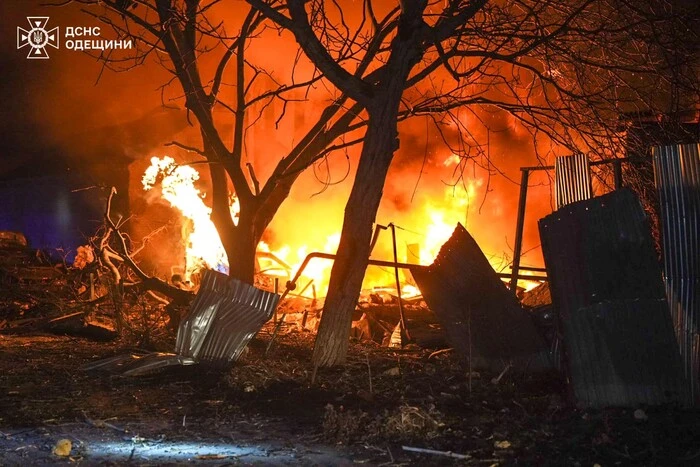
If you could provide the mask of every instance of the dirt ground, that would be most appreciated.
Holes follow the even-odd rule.
[[[66,336],[42,335],[0,336],[0,465],[358,465],[700,465],[700,413],[671,407],[643,408],[641,413],[628,408],[584,412],[565,405],[562,384],[555,375],[528,376],[507,372],[497,384],[492,381],[495,375],[472,372],[472,379],[450,351],[434,354],[436,349],[393,350],[368,342],[352,342],[346,367],[319,370],[313,382],[310,361],[314,336],[310,332],[291,331],[281,334],[267,358],[263,354],[272,330],[268,326],[250,343],[249,350],[231,371],[213,372],[201,367],[179,367],[140,377],[129,377],[80,369],[86,363],[130,351],[125,340],[107,343]],[[71,441],[64,458],[52,452],[63,439]],[[414,452],[414,448],[439,452]]]

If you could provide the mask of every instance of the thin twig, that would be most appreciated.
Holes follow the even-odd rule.
[[[429,355],[428,359],[432,359],[434,357],[453,351],[453,348],[444,348],[446,349],[441,349],[433,352]]]
[[[456,453],[449,451],[443,451],[406,446],[402,446],[402,449],[405,451],[421,453],[426,454],[439,455],[459,459],[471,459],[473,456],[462,454]]]
[[[370,396],[371,395],[373,395],[373,390],[372,375],[370,363],[368,354],[365,354],[367,369],[368,369],[369,389]]]

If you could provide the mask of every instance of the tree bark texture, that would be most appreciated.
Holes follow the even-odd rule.
[[[337,256],[333,266],[322,318],[314,347],[313,360],[314,366],[326,367],[344,363],[346,357],[353,312],[360,292],[369,257],[373,225],[382,196],[387,173],[399,143],[397,122],[401,97],[410,72],[421,57],[419,35],[422,15],[420,11],[413,19],[400,24],[398,34],[392,42],[392,53],[387,64],[386,74],[382,78],[371,104],[367,109],[369,116],[367,129],[356,176],[346,208]]]

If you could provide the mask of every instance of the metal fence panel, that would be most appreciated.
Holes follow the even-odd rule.
[[[571,203],[592,198],[592,187],[588,157],[584,154],[573,154],[575,155],[558,157],[555,160],[555,205],[557,209]]]
[[[683,389],[682,371],[665,300],[619,300],[598,303],[577,310],[565,324],[566,343],[572,376],[572,381],[578,405],[582,407],[635,406],[642,404],[658,404],[682,400]]]
[[[700,403],[700,190],[700,144],[661,146],[653,148],[654,170],[661,211],[662,237],[666,291],[676,334],[680,347],[686,376],[689,380],[691,394],[696,403]]]
[[[576,398],[581,406],[632,405],[639,403],[664,403],[669,401],[668,394],[677,401],[684,396],[678,392],[682,379],[679,357],[675,366],[672,356],[679,356],[668,312],[659,308],[665,299],[663,281],[648,223],[640,202],[631,191],[623,189],[589,200],[570,204],[540,220],[539,224],[542,247],[554,302],[564,337],[567,361]],[[662,365],[629,357],[636,355],[653,355],[649,349],[666,349],[667,363]],[[620,341],[628,343],[624,349],[619,346]]]
[[[661,272],[646,216],[636,196],[629,190],[623,189],[586,201],[570,204],[539,220],[540,236],[553,299],[558,311],[564,319],[579,308],[604,301],[623,299],[663,299],[665,295]]]
[[[450,343],[463,356],[490,366],[497,366],[511,358],[533,356],[546,352],[545,345],[532,320],[522,308],[500,279],[475,241],[462,225],[458,225],[450,239],[444,244],[432,266],[411,266],[411,272],[429,307],[438,317]]]

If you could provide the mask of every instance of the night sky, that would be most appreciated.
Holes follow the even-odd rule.
[[[135,69],[127,74],[103,73],[98,83],[101,67],[93,57],[65,48],[65,27],[70,26],[98,26],[99,22],[80,12],[77,4],[59,8],[40,5],[45,1],[6,0],[0,3],[2,30],[0,46],[0,69],[2,73],[0,124],[0,190],[4,199],[4,207],[0,212],[0,229],[23,231],[32,247],[76,249],[99,227],[106,197],[111,184],[125,189],[129,184],[128,166],[133,160],[143,157],[185,126],[184,111],[163,108],[155,85],[145,84],[164,79],[163,71],[157,67]],[[17,50],[17,27],[28,29],[27,16],[49,16],[47,30],[59,26],[60,49],[46,47],[50,58],[45,60],[27,60],[28,47]],[[129,197],[124,193],[115,202],[115,212],[129,211]]]

